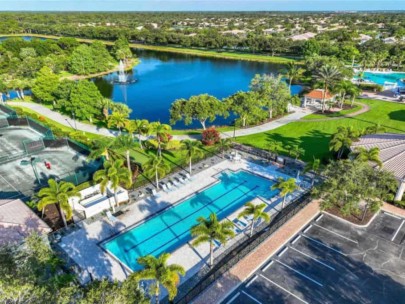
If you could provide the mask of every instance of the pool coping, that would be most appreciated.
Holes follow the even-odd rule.
[[[122,230],[115,233],[101,241],[97,242],[96,245],[104,252],[109,255],[115,260],[123,267],[131,273],[135,272],[124,263],[114,254],[109,251],[102,245],[116,238],[134,228],[170,209],[175,207],[191,197],[221,182],[217,177],[222,173],[226,171],[230,171],[236,173],[243,171],[271,181],[277,181],[277,179],[268,177],[258,173],[241,168],[242,169],[235,170],[228,168],[218,172],[210,176],[217,180],[193,193],[176,201],[170,205],[162,209],[127,227]],[[186,243],[181,246],[172,251],[173,252],[188,244]]]

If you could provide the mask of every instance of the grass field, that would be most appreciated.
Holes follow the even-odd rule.
[[[310,114],[302,118],[304,120],[311,120],[329,118],[342,117],[342,116],[356,112],[360,110],[361,108],[361,106],[357,104],[355,104],[353,108],[349,109],[342,110],[338,112],[331,113],[325,114]]]
[[[313,156],[317,158],[322,158],[329,157],[330,153],[328,147],[331,135],[336,132],[338,126],[352,126],[357,129],[363,129],[371,125],[379,124],[386,128],[386,132],[397,133],[405,133],[405,104],[392,103],[388,102],[362,99],[360,102],[370,105],[370,111],[351,118],[343,118],[339,120],[334,120],[319,122],[309,122],[299,121],[291,123],[271,131],[237,138],[237,142],[256,147],[266,149],[270,140],[275,140],[281,142],[283,147],[287,145],[298,145],[306,151],[302,158],[305,161],[312,160]],[[281,153],[287,152],[284,148]]]
[[[295,62],[300,63],[302,62],[295,59],[290,58],[257,54],[239,53],[240,52],[221,51],[207,50],[188,48],[168,46],[161,46],[138,44],[134,43],[130,43],[130,47],[132,48],[158,51],[182,54],[186,54],[204,57],[218,58],[236,60],[254,61],[261,62],[281,63],[282,64],[290,62]],[[11,37],[28,36],[41,38],[56,39],[60,39],[61,36],[50,35],[32,34],[0,34],[0,37]],[[88,43],[96,41],[93,39],[76,38],[78,41]],[[107,45],[112,45],[115,43],[112,41],[99,40]]]

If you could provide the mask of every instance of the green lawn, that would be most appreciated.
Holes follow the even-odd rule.
[[[306,151],[302,158],[305,162],[310,160],[314,157],[319,158],[330,157],[328,146],[331,135],[335,132],[339,126],[352,126],[357,129],[362,129],[379,123],[382,126],[386,128],[386,132],[397,133],[405,133],[405,104],[392,103],[388,102],[372,100],[358,100],[370,106],[370,111],[354,117],[320,122],[294,122],[271,131],[237,138],[237,142],[256,147],[266,149],[269,141],[274,140],[281,142],[283,146],[290,145],[298,145]],[[287,153],[284,149],[281,153]]]
[[[347,109],[332,113],[328,114],[310,114],[302,118],[304,120],[311,120],[329,118],[340,117],[345,115],[353,113],[359,111],[361,108],[361,106],[357,104],[355,104],[353,108]]]

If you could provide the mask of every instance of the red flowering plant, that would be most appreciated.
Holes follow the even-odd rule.
[[[219,142],[220,138],[220,134],[219,131],[216,130],[215,127],[211,127],[203,131],[202,136],[202,143],[205,145],[210,146],[215,144]]]

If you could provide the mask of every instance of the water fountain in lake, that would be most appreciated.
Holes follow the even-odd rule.
[[[127,74],[125,70],[125,66],[122,60],[120,60],[118,70],[118,76],[114,81],[115,83],[122,84],[128,84],[133,83],[137,80],[133,78],[132,79],[131,75]]]

